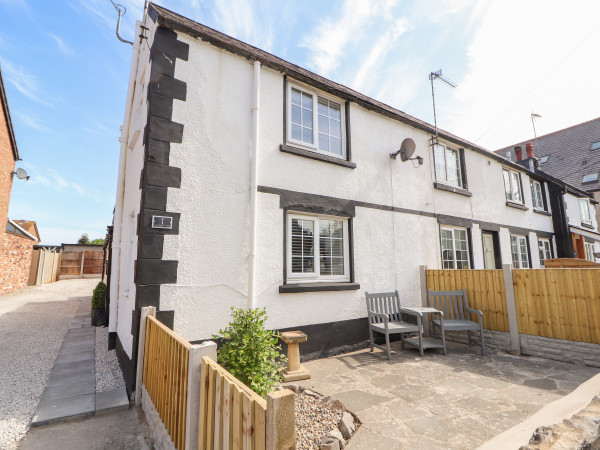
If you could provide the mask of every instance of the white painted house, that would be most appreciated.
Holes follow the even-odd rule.
[[[207,339],[230,321],[230,307],[267,307],[270,329],[303,329],[310,337],[301,352],[313,358],[361,346],[368,338],[364,291],[400,290],[403,305],[420,305],[419,265],[435,268],[494,268],[508,262],[520,267],[540,267],[540,244],[550,257],[561,256],[554,229],[568,224],[552,215],[554,207],[562,203],[561,185],[449,133],[439,131],[439,145],[432,146],[433,126],[242,42],[152,4],[140,39],[134,45],[122,138],[117,201],[115,212],[110,293],[110,342],[117,347],[129,387],[132,383],[140,307],[156,305],[158,318],[191,342]],[[422,163],[390,158],[407,137],[413,140]]]

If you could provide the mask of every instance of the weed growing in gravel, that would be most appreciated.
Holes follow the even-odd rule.
[[[216,339],[223,339],[224,343],[218,353],[218,363],[225,367],[228,371],[258,394],[264,397],[273,390],[276,384],[282,380],[278,370],[288,359],[279,353],[281,347],[277,345],[279,334],[275,331],[265,329],[264,324],[267,318],[266,309],[238,309],[231,307],[233,320],[224,330],[220,330],[218,335],[212,335]]]

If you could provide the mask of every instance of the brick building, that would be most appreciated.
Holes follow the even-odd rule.
[[[1,70],[0,71],[0,294],[14,291],[27,286],[33,246],[40,241],[35,222],[25,221],[11,221],[8,217],[8,211],[16,161],[20,159],[11,119],[6,93]]]

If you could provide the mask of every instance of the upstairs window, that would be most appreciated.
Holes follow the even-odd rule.
[[[591,151],[600,149],[600,141],[598,141],[591,144]]]
[[[529,260],[527,240],[525,236],[517,236],[513,235],[511,238],[511,250],[513,267],[516,269],[524,269],[529,268]]]
[[[540,159],[540,164],[544,164],[548,162],[549,158],[549,155],[545,155],[547,156],[542,156]]]
[[[582,183],[586,183],[598,181],[598,177],[599,175],[597,171],[596,173],[592,173],[584,175],[582,179]]]
[[[543,186],[539,181],[535,180],[530,180],[532,200],[533,208],[539,210],[544,210],[543,191]]]
[[[505,189],[506,200],[509,201],[523,204],[523,198],[521,186],[521,177],[520,173],[512,170],[503,169],[503,173]]]
[[[336,217],[316,216],[293,214],[288,214],[287,247],[287,281],[303,282],[320,281],[350,281],[348,255],[349,250],[348,239],[348,219]]]
[[[439,144],[434,146],[434,160],[435,164],[436,180],[441,183],[461,188],[464,188],[463,177],[463,169],[461,166],[461,160],[459,151],[443,145]]]
[[[344,146],[344,115],[342,104],[306,88],[289,84],[288,95],[287,127],[288,131],[287,142],[307,149],[339,158],[346,158],[346,152]]]
[[[550,259],[552,258],[551,251],[550,241],[547,239],[539,239],[538,241],[539,253],[540,263],[542,266],[545,264],[545,260]]]
[[[590,206],[589,199],[585,198],[580,198],[579,201],[580,214],[581,222],[585,224],[591,225],[592,222],[591,217]]]
[[[470,269],[469,258],[469,251],[467,230],[462,228],[441,228],[440,232],[442,255],[442,269]]]

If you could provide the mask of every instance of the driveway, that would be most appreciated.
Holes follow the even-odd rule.
[[[80,303],[81,297],[90,297],[98,279],[62,280],[55,283],[27,288],[18,292],[0,296],[0,448],[14,448],[26,433],[63,340]]]
[[[487,356],[480,356],[477,349],[449,342],[447,357],[435,350],[426,351],[424,357],[420,357],[415,349],[400,350],[399,343],[394,343],[391,362],[377,348],[374,353],[365,350],[335,357],[303,363],[312,374],[312,378],[299,383],[325,395],[331,395],[338,399],[362,421],[362,425],[349,443],[347,449],[452,449],[469,449],[477,447],[501,432],[521,422],[545,405],[571,392],[580,384],[598,373],[598,369],[531,357],[517,357],[487,349]]]

